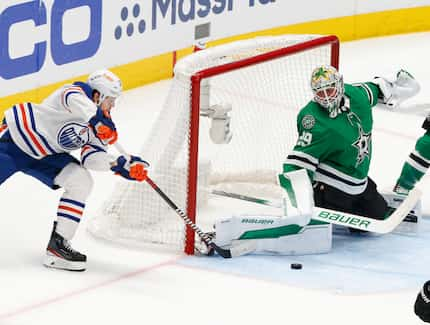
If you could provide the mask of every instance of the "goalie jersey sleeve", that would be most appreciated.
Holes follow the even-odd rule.
[[[330,118],[325,110],[314,101],[309,102],[300,112],[297,119],[297,129],[299,137],[293,149],[288,155],[283,167],[283,171],[287,172],[301,168],[306,168],[313,181],[320,181],[350,194],[361,194],[367,186],[367,178],[372,151],[371,134],[373,122],[372,115],[372,107],[376,105],[380,89],[372,83],[350,85],[345,83],[345,94],[339,109],[343,111],[335,118]]]

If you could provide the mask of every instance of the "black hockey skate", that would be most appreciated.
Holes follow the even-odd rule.
[[[50,240],[48,244],[45,258],[43,264],[47,267],[62,269],[72,271],[84,271],[86,267],[86,256],[73,249],[70,245],[69,241],[64,238],[56,232],[56,227],[57,223],[55,221]]]

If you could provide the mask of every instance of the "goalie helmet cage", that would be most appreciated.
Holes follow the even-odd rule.
[[[140,154],[151,163],[150,176],[179,208],[185,211],[190,219],[203,228],[213,224],[214,219],[224,215],[214,215],[207,188],[224,184],[238,184],[242,187],[270,183],[276,186],[276,175],[282,168],[283,161],[297,140],[296,121],[298,111],[311,99],[310,78],[312,70],[322,64],[338,67],[339,43],[337,36],[305,35],[285,35],[270,37],[260,37],[210,48],[195,53],[180,60],[175,67],[175,72],[166,101],[145,141]],[[146,183],[128,182],[119,180],[113,194],[104,204],[100,212],[90,221],[89,230],[93,235],[112,241],[135,245],[154,243],[182,249],[188,254],[194,254],[195,234]],[[214,144],[210,137],[211,119],[206,114],[212,106],[226,104],[231,105],[231,128],[233,136],[229,144]],[[224,210],[218,213],[230,215],[237,212]],[[203,215],[212,215],[212,219],[204,220]]]

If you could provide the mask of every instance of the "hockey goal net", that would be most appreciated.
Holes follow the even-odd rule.
[[[269,188],[277,189],[276,176],[282,169],[282,163],[297,139],[296,128],[296,114],[312,97],[309,84],[311,72],[317,65],[328,64],[338,67],[339,42],[335,36],[298,35],[273,36],[235,42],[197,52],[179,61],[175,67],[175,72],[166,101],[142,148],[141,155],[151,163],[150,175],[161,189],[204,230],[211,230],[211,226],[216,218],[240,213],[247,209],[252,211],[258,207],[239,206],[230,199],[215,198],[210,194],[211,188],[240,189],[241,193],[256,190],[261,193]],[[90,230],[94,235],[115,241],[137,243],[158,243],[184,250],[188,254],[194,254],[194,234],[147,183],[120,182],[98,216],[91,221]],[[215,105],[226,105],[232,108],[229,114],[231,120],[230,127],[233,134],[231,141],[226,144],[215,144],[209,135],[212,121],[205,112]]]

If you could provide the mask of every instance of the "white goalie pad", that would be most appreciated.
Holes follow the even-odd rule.
[[[415,234],[419,233],[420,228],[422,221],[422,209],[421,198],[415,206],[406,217],[403,222],[402,222],[395,228],[393,232],[397,233],[408,234]],[[396,192],[390,192],[386,191],[388,192],[381,193],[386,201],[389,207],[395,209],[402,203],[405,198],[405,195],[394,193]]]
[[[285,190],[284,192],[285,196],[283,198],[285,210],[284,213],[286,217],[292,217],[301,216],[302,220],[299,224],[304,225],[309,223],[311,215],[312,215],[314,206],[313,191],[309,177],[305,169],[302,169],[290,172],[279,175],[278,180],[280,186]]]
[[[301,219],[300,217],[292,218],[287,218],[272,216],[233,216],[233,217],[217,221],[215,225],[216,234],[215,243],[222,247],[233,248],[243,242],[252,242],[255,248],[254,253],[269,254],[294,255],[299,255],[325,253],[330,251],[332,243],[332,225],[326,223],[313,221],[309,224],[304,226],[299,226],[296,221]]]

